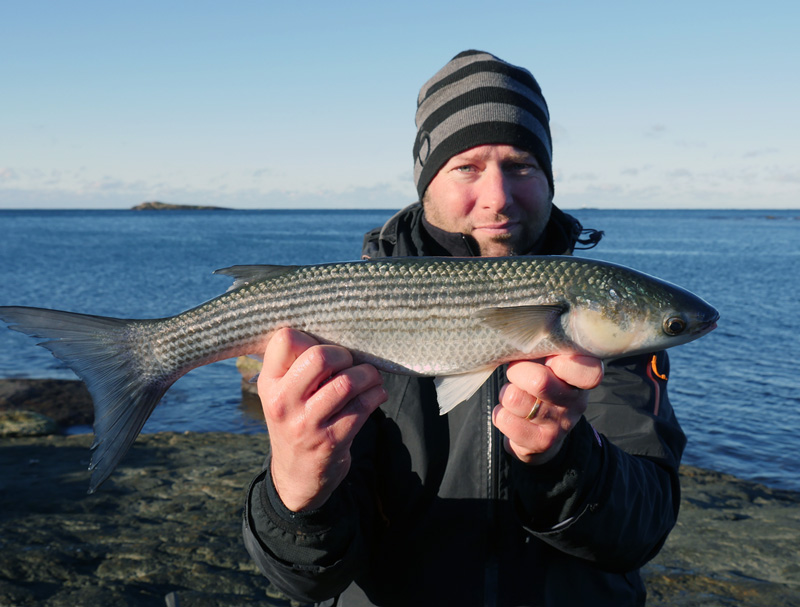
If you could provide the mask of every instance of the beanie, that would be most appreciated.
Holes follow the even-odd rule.
[[[551,191],[553,191],[552,158],[552,144],[549,126],[549,112],[539,85],[528,70],[508,63],[486,52],[470,50],[457,55],[423,85],[419,93],[416,116],[417,135],[414,147],[414,181],[421,200],[431,180],[451,157],[479,145],[492,144],[512,145],[533,154],[546,174]]]

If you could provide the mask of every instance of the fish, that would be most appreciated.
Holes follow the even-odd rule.
[[[392,258],[296,266],[254,265],[228,267],[214,272],[233,278],[233,284],[224,294],[174,316],[154,319],[124,319],[21,306],[0,306],[0,319],[12,329],[36,338],[85,382],[93,400],[95,416],[89,494],[95,491],[113,472],[170,386],[193,368],[240,355],[262,355],[272,334],[287,326],[307,333],[322,343],[339,345],[351,350],[354,360],[391,373],[434,377],[440,411],[443,415],[471,396],[498,366],[515,360],[540,358],[559,353],[580,353],[606,360],[676,346],[701,337],[714,329],[720,314],[711,305],[685,289],[627,267],[606,262],[567,256],[531,256],[494,258]]]

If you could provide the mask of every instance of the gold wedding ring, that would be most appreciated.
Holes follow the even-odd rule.
[[[527,420],[533,420],[537,416],[543,401],[537,397],[533,406],[529,413],[526,417]]]

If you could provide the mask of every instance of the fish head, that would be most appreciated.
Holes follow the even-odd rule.
[[[606,272],[602,272],[582,288],[573,286],[569,310],[562,318],[562,324],[571,341],[583,352],[605,359],[661,350],[693,341],[713,330],[719,317],[718,311],[698,296],[680,287],[654,277],[619,266],[608,266]]]

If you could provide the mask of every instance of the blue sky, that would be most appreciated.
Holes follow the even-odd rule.
[[[423,82],[461,50],[475,47],[532,70],[551,108],[557,203],[566,208],[800,208],[800,45],[797,34],[800,6],[795,1],[551,2],[403,2],[141,1],[0,1],[0,208],[127,208],[146,200],[252,208],[400,207],[416,199],[411,170],[416,95]]]

